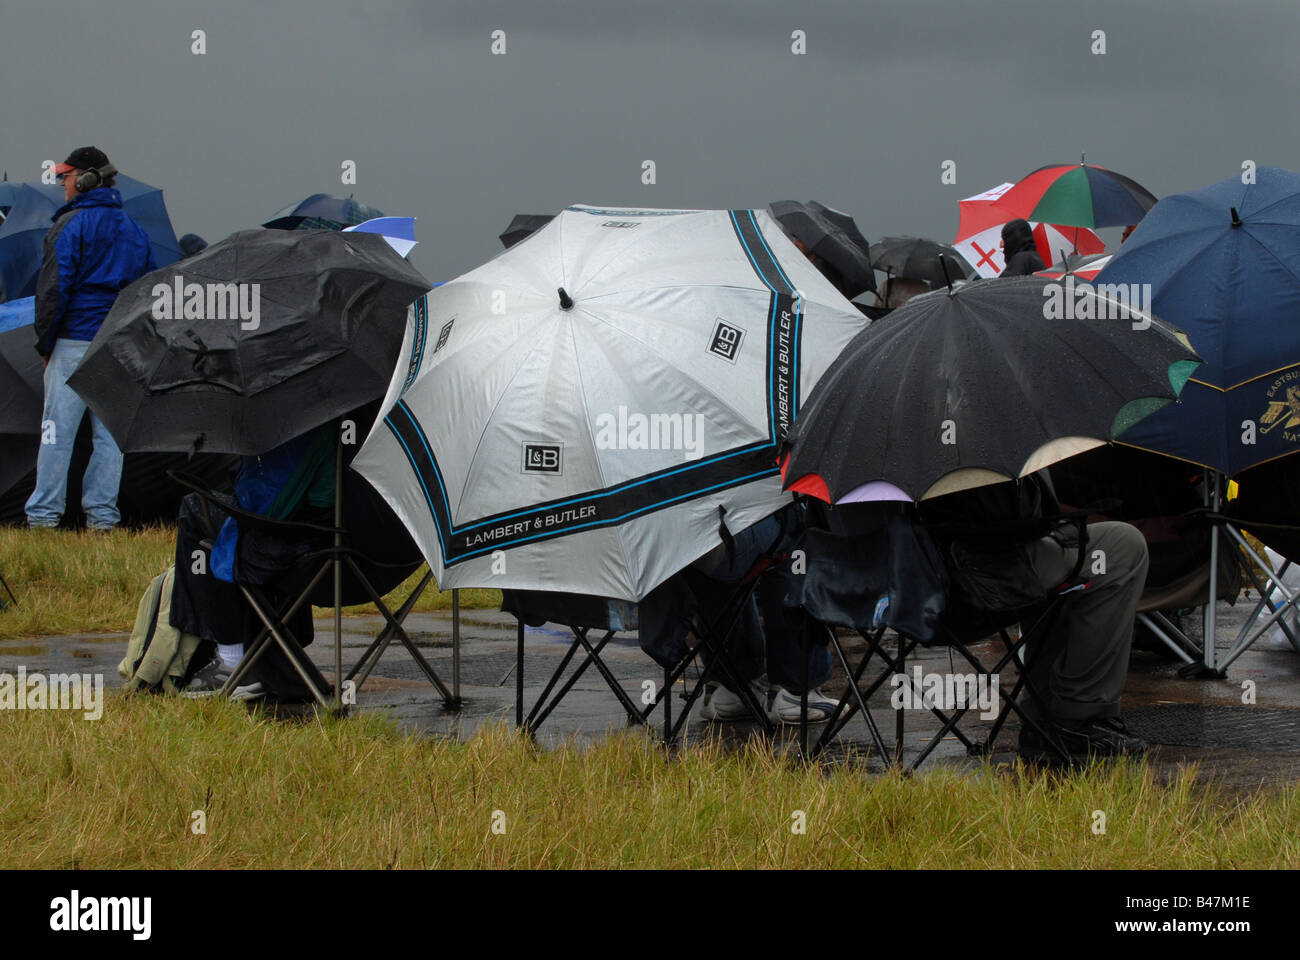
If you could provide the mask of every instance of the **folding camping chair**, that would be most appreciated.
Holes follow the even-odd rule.
[[[320,706],[337,711],[342,707],[342,681],[353,681],[358,689],[395,636],[399,639],[427,680],[436,688],[448,710],[460,706],[458,675],[451,690],[419,651],[402,624],[433,577],[429,571],[394,614],[381,597],[417,570],[424,561],[406,537],[411,557],[384,561],[378,555],[392,555],[379,547],[405,532],[394,516],[391,523],[375,522],[378,497],[360,478],[344,477],[342,442],[338,442],[335,457],[335,503],[332,525],[299,520],[273,519],[238,507],[231,498],[215,493],[192,478],[172,471],[173,479],[200,496],[208,535],[199,544],[210,553],[220,528],[209,512],[213,507],[229,516],[241,530],[254,529],[288,538],[302,538],[322,544],[303,553],[275,583],[276,590],[289,598],[278,606],[270,601],[264,584],[234,583],[262,625],[221,692],[231,694],[274,643],[278,647]],[[333,607],[335,643],[333,696],[329,685],[286,624],[307,605]],[[342,606],[372,603],[385,619],[385,626],[346,678],[342,677]],[[346,513],[360,513],[367,521],[348,524]]]
[[[1221,673],[1276,623],[1293,647],[1300,652],[1300,636],[1285,617],[1300,609],[1300,594],[1284,582],[1284,574],[1300,556],[1300,512],[1294,493],[1300,485],[1300,456],[1287,455],[1243,472],[1238,478],[1239,492],[1236,499],[1228,502],[1222,512],[1212,511],[1206,516],[1221,527],[1241,552],[1233,551],[1246,577],[1260,594],[1260,598],[1246,620],[1229,650],[1216,665]],[[1284,558],[1277,568],[1248,541],[1245,535],[1247,531]],[[1276,604],[1271,597],[1275,591],[1283,601]]]
[[[594,665],[624,709],[630,723],[647,727],[651,715],[662,705],[664,713],[664,745],[674,742],[710,679],[721,673],[730,681],[752,717],[767,733],[774,729],[765,711],[755,698],[748,684],[740,681],[727,653],[729,642],[753,594],[759,575],[771,565],[784,541],[784,527],[781,536],[758,557],[711,617],[687,608],[673,614],[690,623],[690,631],[696,640],[674,659],[660,662],[664,682],[646,706],[635,704],[601,657],[601,652],[616,634],[639,626],[636,615],[626,602],[604,598],[554,592],[503,590],[502,610],[515,616],[517,623],[516,694],[516,724],[532,735],[590,667]],[[525,718],[524,709],[524,647],[525,625],[539,626],[547,622],[568,626],[575,639]],[[697,659],[703,663],[694,687],[684,697],[684,706],[674,723],[670,691]],[[716,583],[689,569],[676,573],[695,594],[716,588]],[[561,684],[562,677],[580,648],[586,653],[574,672]],[[588,636],[592,629],[604,633],[593,646]],[[730,536],[722,525],[724,543],[730,543]]]
[[[910,631],[893,631],[898,643],[893,656],[885,646],[886,614],[893,601],[888,576],[890,564],[888,535],[884,527],[872,532],[846,535],[820,530],[807,530],[800,546],[805,555],[806,570],[800,579],[793,581],[799,588],[786,595],[788,604],[802,608],[824,634],[847,677],[843,693],[814,748],[808,749],[807,693],[801,699],[799,742],[803,755],[810,759],[820,754],[856,715],[860,713],[876,748],[883,757],[891,754],[866,703],[894,674],[905,674],[907,658],[921,639]],[[866,650],[853,666],[835,627],[852,629],[866,642]],[[894,762],[899,764],[904,734],[903,711],[896,712]],[[864,691],[861,686],[863,674],[876,656],[883,666]],[[806,666],[809,655],[808,634],[805,630],[803,657]]]
[[[949,712],[935,705],[927,708],[943,723],[906,770],[916,771],[945,737],[954,734],[972,756],[990,753],[1013,710],[1022,724],[1031,726],[1063,761],[1069,754],[1039,717],[1048,715],[1044,698],[1023,667],[1023,648],[1053,623],[1064,597],[1089,585],[1077,577],[1087,550],[1086,512],[1057,518],[1079,528],[1078,565],[1065,582],[1030,607],[990,609],[965,596],[957,584],[952,557],[943,560],[948,576],[920,578],[911,591],[898,589],[896,571],[907,566],[923,567],[932,562],[926,549],[902,534],[912,522],[902,513],[889,520],[888,527],[847,536],[811,530],[804,544],[809,557],[808,578],[801,601],[807,611],[826,625],[826,633],[848,677],[840,703],[809,756],[817,756],[857,713],[861,713],[878,750],[889,754],[865,702],[896,673],[909,685],[905,662],[917,645],[950,647],[980,674],[997,677],[1002,706],[987,735],[975,741],[957,725],[973,706],[970,702]],[[835,624],[856,630],[868,646],[856,665],[852,666],[834,629]],[[994,635],[1002,641],[1003,652],[992,665],[979,657],[973,646]],[[893,762],[901,766],[905,733],[905,710],[896,710]],[[871,659],[878,657],[884,666],[864,692],[859,686]],[[882,641],[892,616],[898,643],[893,657]],[[1015,684],[1008,690],[1001,680],[1002,671],[1014,664],[1018,670]],[[1013,640],[1009,628],[1032,617],[1032,624]],[[948,588],[942,607],[932,600],[935,587]],[[1021,695],[1033,701],[1035,709],[1026,710]],[[889,557],[889,551],[905,552],[906,557]]]
[[[663,683],[647,706],[635,703],[600,654],[619,632],[630,632],[638,627],[635,607],[624,601],[565,593],[507,590],[503,592],[502,610],[513,615],[517,620],[516,689],[516,725],[533,735],[589,668],[594,665],[623,708],[630,724],[646,726],[655,710],[663,706],[664,744],[674,741],[689,712],[716,667],[731,677],[755,720],[768,727],[768,719],[746,685],[736,680],[725,652],[725,643],[740,616],[739,603],[734,601],[736,612],[727,614],[727,624],[698,625],[698,639],[675,664],[663,666]],[[525,646],[525,626],[541,626],[547,622],[569,627],[574,639],[526,716],[524,712]],[[690,664],[707,649],[716,655],[705,665],[694,689],[689,693],[676,725],[673,721],[671,690]],[[586,654],[567,679],[564,675],[580,648]],[[593,644],[588,634],[594,629],[602,634]],[[752,594],[753,584],[740,591],[747,598]]]

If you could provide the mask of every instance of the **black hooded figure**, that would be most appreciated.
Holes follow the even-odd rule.
[[[1023,219],[1016,219],[1005,224],[1001,230],[1005,268],[1000,276],[1005,277],[1029,275],[1047,267],[1037,252],[1030,223]]]

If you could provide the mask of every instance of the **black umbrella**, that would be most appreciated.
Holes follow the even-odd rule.
[[[26,524],[25,504],[34,489],[43,406],[43,365],[34,348],[35,335],[30,324],[0,333],[0,525]],[[180,454],[128,453],[124,458],[118,501],[124,524],[136,524],[174,519],[183,490],[168,479],[167,470],[181,469],[219,487],[227,477],[234,459],[225,456],[201,455],[190,458]],[[65,524],[78,525],[81,481],[93,447],[88,418],[78,430],[68,472]]]
[[[976,271],[952,245],[923,238],[904,236],[900,237],[885,237],[870,247],[870,258],[875,269],[888,273],[888,277],[923,281],[937,287],[959,279],[973,279]]]
[[[39,445],[43,405],[43,367],[40,356],[35,349],[35,333],[29,324],[0,333],[0,493],[4,493],[34,468]]]
[[[499,239],[507,249],[525,239],[533,233],[540,229],[553,219],[553,215],[516,214],[505,231],[499,235]]]
[[[193,257],[143,277],[121,292],[89,351],[69,381],[108,428],[123,450],[190,451],[258,454],[385,393],[404,337],[406,307],[432,286],[379,235],[359,232],[250,230],[234,234]]]
[[[288,230],[326,229],[339,230],[385,215],[377,208],[358,202],[351,196],[344,198],[322,194],[313,195],[279,210],[267,221],[262,224],[265,228]]]
[[[1036,276],[973,282],[916,297],[855,337],[820,380],[795,421],[783,470],[787,487],[836,503],[872,499],[918,499],[1021,476],[1113,438],[1138,420],[1174,399],[1199,361],[1182,336],[1159,321],[1119,306],[1086,288],[1076,291],[1067,310],[1047,310],[1051,281]],[[1102,310],[1109,319],[1072,319],[1098,316]]]
[[[817,258],[814,262],[843,295],[849,299],[876,288],[868,246],[861,233],[848,215],[814,202],[778,201],[770,205],[771,213],[788,235],[803,243]]]

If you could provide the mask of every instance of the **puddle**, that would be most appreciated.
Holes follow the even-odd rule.
[[[36,657],[49,655],[49,647],[28,644],[26,645],[20,644],[11,646],[0,646],[0,656],[23,657]]]

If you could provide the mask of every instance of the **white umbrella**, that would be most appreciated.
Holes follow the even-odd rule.
[[[379,419],[353,464],[387,499],[416,538],[443,588],[474,586],[563,591],[634,600],[720,543],[720,506],[729,531],[737,532],[787,504],[775,463],[777,447],[818,377],[866,321],[798,251],[765,211],[678,211],[575,206],[566,210],[527,240],[418,301],[409,312],[405,344]]]

